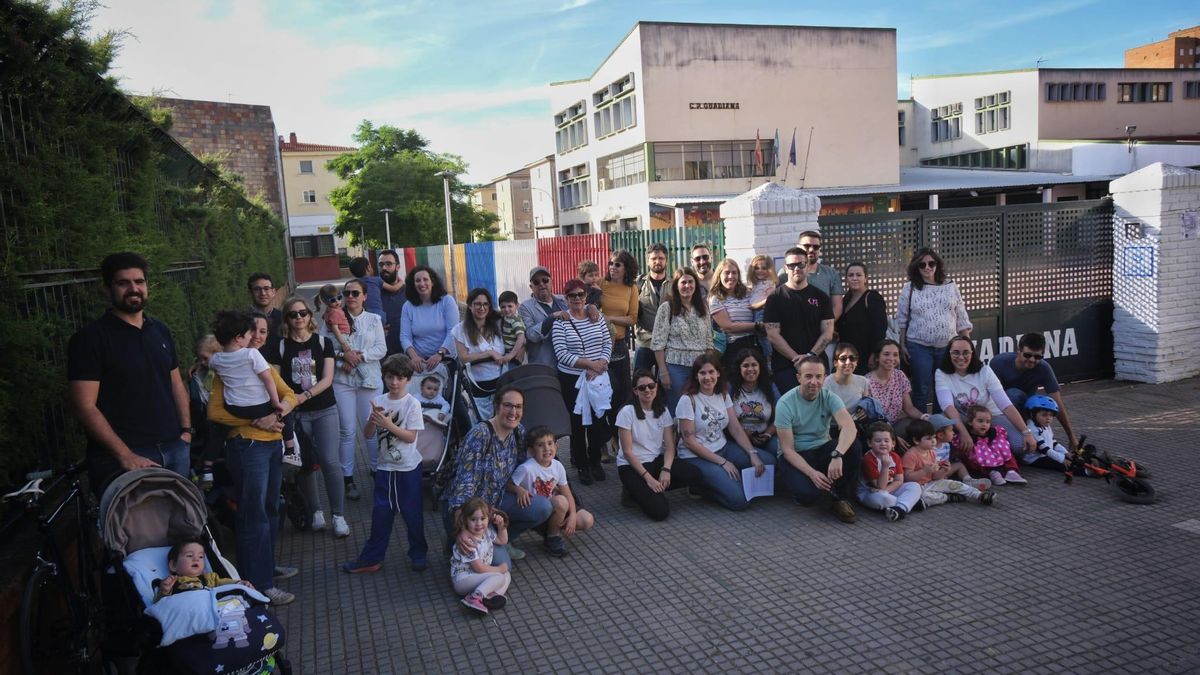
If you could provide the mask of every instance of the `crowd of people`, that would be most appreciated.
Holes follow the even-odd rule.
[[[669,271],[667,247],[653,243],[645,253],[645,273],[627,250],[612,253],[605,273],[595,261],[580,262],[577,278],[554,280],[546,266],[529,270],[529,298],[472,288],[463,311],[431,267],[415,265],[400,279],[397,253],[382,251],[377,276],[364,258],[353,262],[354,279],[321,288],[314,302],[293,295],[277,305],[272,277],[258,272],[249,278],[250,309],[220,313],[185,377],[166,326],[146,314],[148,264],[134,252],[110,255],[101,266],[111,309],[71,339],[68,369],[71,400],[88,436],[93,485],[102,486],[117,472],[158,465],[212,485],[214,468],[225,464],[237,500],[236,554],[244,578],[279,604],[295,599],[276,584],[297,572],[275,561],[283,467],[297,451],[291,440],[299,434],[321,470],[299,474],[299,488],[313,507],[312,528],[343,539],[352,533],[344,501],[361,499],[355,448],[363,445],[372,483],[372,520],[362,553],[342,567],[352,574],[381,570],[397,512],[406,524],[410,568],[424,571],[430,562],[423,521],[421,457],[415,445],[429,418],[448,424],[459,438],[438,488],[439,512],[448,536],[452,583],[472,612],[502,609],[514,562],[526,554],[514,544],[529,529],[540,534],[547,555],[567,555],[568,541],[596,524],[571,481],[586,485],[608,480],[606,464],[614,461],[621,502],[658,522],[670,517],[669,491],[680,489],[734,511],[748,508],[742,477],[774,472],[776,489],[804,506],[826,501],[839,520],[855,522],[855,501],[894,522],[927,507],[961,500],[993,504],[995,486],[1025,483],[1024,466],[1063,469],[1066,453],[1050,426],[1058,418],[1071,448],[1077,441],[1040,333],[1023,335],[1014,354],[1001,354],[984,366],[975,349],[967,309],[939,254],[927,248],[915,251],[895,309],[871,286],[867,266],[852,262],[841,273],[820,262],[821,234],[804,231],[776,269],[775,258],[762,254],[747,261],[714,260],[710,246],[692,246],[688,265]],[[517,386],[498,386],[503,371],[530,362],[555,369],[570,422],[569,453],[560,454],[553,431],[524,427],[525,393]],[[470,371],[466,386],[480,421],[472,425],[460,398],[441,390],[456,371]],[[203,423],[208,441],[193,442]]]

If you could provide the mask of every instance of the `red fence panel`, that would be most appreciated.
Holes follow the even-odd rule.
[[[602,274],[607,271],[607,263],[610,251],[608,234],[585,234],[537,239],[539,263],[550,270],[554,293],[562,293],[566,281],[577,276],[577,266],[581,261],[592,260],[600,266]]]

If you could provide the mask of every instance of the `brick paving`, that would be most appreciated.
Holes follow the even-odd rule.
[[[529,555],[515,570],[508,608],[483,618],[466,614],[450,588],[440,520],[427,510],[426,533],[432,548],[429,570],[418,574],[407,569],[401,519],[381,573],[347,576],[337,566],[358,554],[369,528],[369,498],[348,503],[353,535],[345,540],[284,528],[278,560],[302,568],[300,575],[282,584],[299,599],[278,612],[290,631],[287,652],[301,673],[504,672],[1031,672],[1200,672],[1200,585],[1200,513],[1191,475],[1167,470],[1194,462],[1193,428],[1200,413],[1200,379],[1155,386],[1102,382],[1071,385],[1063,389],[1074,421],[1101,448],[1127,453],[1151,466],[1161,501],[1152,507],[1123,504],[1100,479],[1080,479],[1068,487],[1058,474],[1029,469],[1029,487],[1001,486],[996,506],[946,505],[893,524],[861,507],[857,525],[842,525],[824,508],[802,508],[782,496],[756,501],[747,512],[736,513],[672,492],[670,520],[657,524],[620,505],[614,470],[606,482],[577,488],[598,519],[596,530],[576,536],[565,559],[547,557],[533,533],[519,540]]]

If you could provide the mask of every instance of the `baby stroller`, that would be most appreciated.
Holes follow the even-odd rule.
[[[524,393],[525,401],[524,413],[522,424],[528,429],[542,425],[549,427],[557,439],[570,435],[571,426],[569,412],[564,401],[555,367],[543,364],[527,364],[512,369],[502,374],[497,383],[498,389],[511,384]]]
[[[434,404],[423,404],[424,429],[418,432],[416,443],[417,449],[422,458],[422,473],[423,483],[428,485],[445,458],[452,440],[452,413]],[[457,388],[457,377],[449,374],[446,368],[442,367],[431,372],[414,375],[409,384],[409,393],[419,398],[424,381],[430,377],[436,378],[440,382],[439,391],[443,399],[448,403],[455,400],[454,395]]]
[[[154,581],[168,576],[167,552],[171,544],[188,538],[200,541],[206,550],[206,570],[235,580],[239,576],[233,565],[221,555],[207,523],[208,513],[200,490],[181,476],[162,468],[147,468],[121,474],[106,489],[100,503],[101,538],[107,548],[122,590],[119,597],[125,601],[116,610],[125,626],[137,626],[136,639],[144,648],[138,663],[138,673],[237,673],[262,675],[291,672],[281,652],[286,640],[283,625],[268,609],[269,601],[260,592],[236,584],[173,594],[154,603]]]

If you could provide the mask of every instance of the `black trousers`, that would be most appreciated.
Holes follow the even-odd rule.
[[[570,414],[571,426],[571,464],[576,468],[597,466],[601,465],[601,450],[611,435],[606,418],[593,416],[592,424],[585,426],[581,415],[574,413],[577,394],[576,383],[579,376],[558,371],[558,375],[564,401]]]
[[[629,465],[618,466],[618,475],[622,484],[633,500],[647,516],[656,521],[663,521],[669,517],[669,505],[666,494],[654,492],[640,475]],[[699,469],[690,463],[676,460],[671,467],[671,481],[667,491],[688,487],[702,488],[704,484],[703,477]],[[644,469],[657,479],[661,479],[664,456],[660,455],[654,461],[642,465]]]

